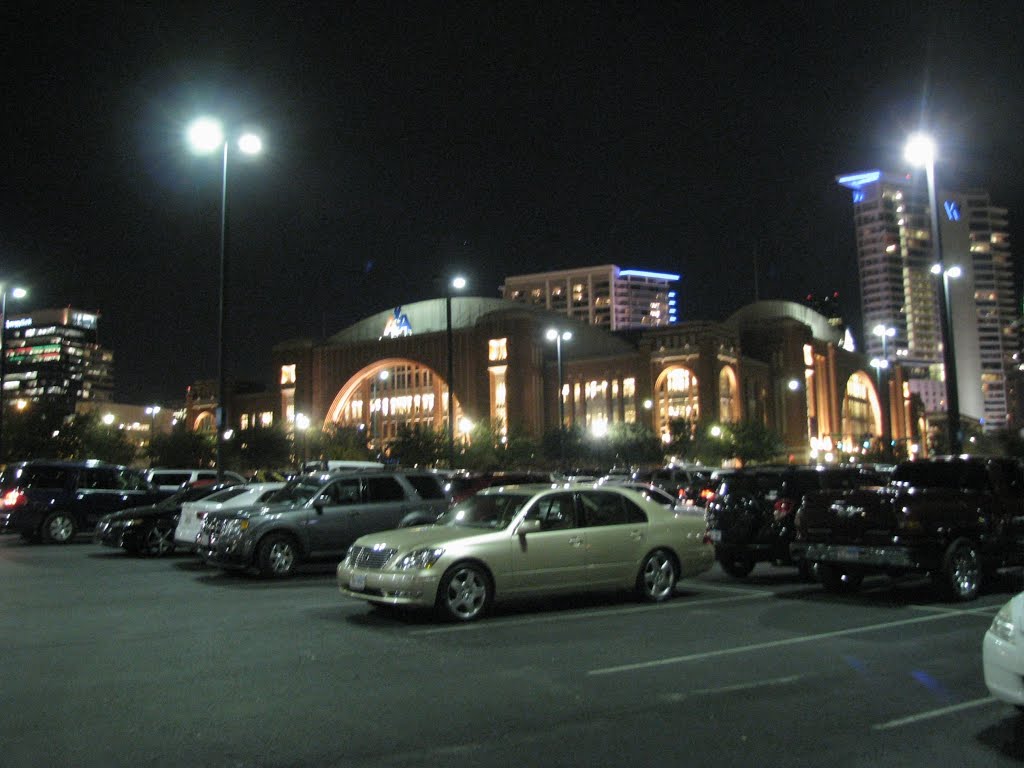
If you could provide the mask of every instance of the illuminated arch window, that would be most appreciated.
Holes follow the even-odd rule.
[[[737,381],[735,372],[731,366],[724,366],[719,373],[719,419],[724,422],[738,422],[740,417]]]
[[[869,376],[861,371],[850,376],[845,389],[842,408],[842,429],[844,440],[856,445],[866,436],[879,436],[882,432],[881,426],[882,420],[879,399]]]
[[[667,432],[670,420],[683,419],[696,422],[700,417],[700,412],[698,378],[688,368],[674,367],[666,370],[659,379],[656,389],[657,412],[656,416],[660,431]]]

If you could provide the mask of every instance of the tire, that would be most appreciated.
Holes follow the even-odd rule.
[[[818,567],[818,574],[826,591],[836,594],[851,594],[858,591],[864,577],[861,572],[822,562]]]
[[[149,556],[160,557],[171,554],[175,550],[174,535],[174,527],[162,522],[156,522],[145,534],[141,549],[141,553]]]
[[[61,511],[55,511],[46,516],[42,523],[40,531],[41,538],[45,543],[58,544],[67,544],[74,538],[77,528],[74,520],[68,513]]]
[[[983,581],[983,573],[980,555],[976,547],[970,540],[961,538],[955,541],[948,547],[944,556],[942,570],[936,577],[942,590],[947,598],[959,602],[971,601],[977,598]]]
[[[723,570],[728,574],[736,578],[742,579],[747,577],[756,565],[752,555],[748,552],[737,550],[722,550],[718,553],[718,558]]]
[[[257,565],[260,575],[266,578],[286,578],[293,575],[300,558],[300,554],[295,541],[292,537],[286,534],[269,534],[258,544],[257,557]]]
[[[453,566],[442,576],[437,597],[437,606],[443,616],[454,621],[467,622],[477,619],[487,611],[493,598],[493,589],[489,575],[482,567],[471,563],[461,563]]]
[[[662,602],[673,596],[679,573],[675,560],[667,550],[659,549],[647,555],[642,563],[636,579],[636,591],[641,601],[653,603]]]

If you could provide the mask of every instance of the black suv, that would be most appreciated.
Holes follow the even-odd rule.
[[[0,533],[19,533],[25,540],[64,544],[72,540],[76,533],[92,531],[99,519],[109,513],[130,507],[151,504],[169,495],[147,482],[141,472],[121,466],[94,461],[31,460],[8,465],[0,476]]]
[[[738,578],[746,578],[758,562],[771,562],[782,565],[797,565],[804,579],[811,575],[807,564],[793,561],[790,554],[790,544],[794,538],[793,515],[807,492],[828,489],[849,489],[886,483],[884,475],[871,469],[857,466],[827,467],[786,465],[742,469],[723,476],[705,510],[706,536],[715,546],[716,558],[727,573]]]

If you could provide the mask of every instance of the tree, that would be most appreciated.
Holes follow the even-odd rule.
[[[135,459],[137,451],[136,447],[122,430],[102,423],[96,410],[74,416],[61,430],[57,439],[58,451],[61,458],[74,459],[97,459],[117,464],[128,465]]]
[[[208,467],[213,465],[216,451],[215,434],[195,432],[188,429],[184,423],[179,423],[169,433],[154,435],[151,439],[147,454],[153,466],[188,467]]]
[[[306,454],[309,459],[362,460],[369,460],[373,458],[367,444],[367,436],[365,430],[353,427],[340,427],[333,425],[310,435]]]
[[[760,421],[756,420],[746,420],[730,425],[729,430],[731,434],[731,455],[741,460],[744,464],[754,462],[763,462],[779,456],[784,450],[782,441],[779,435]]]
[[[255,427],[237,432],[233,439],[225,443],[227,463],[248,473],[259,470],[268,470],[286,466],[290,463],[292,448],[291,441],[279,426]]]
[[[403,424],[399,427],[397,437],[390,447],[389,455],[399,463],[405,466],[432,466],[438,464],[442,458],[447,456],[447,436],[445,432],[435,430],[430,426],[415,425],[411,426]]]

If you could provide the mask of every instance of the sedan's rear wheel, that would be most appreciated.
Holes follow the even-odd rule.
[[[639,597],[646,602],[660,602],[672,597],[678,578],[678,570],[674,559],[668,551],[659,549],[647,555],[641,566],[637,577],[636,588]]]
[[[41,537],[45,543],[67,544],[74,536],[76,532],[75,520],[65,512],[58,511],[50,514],[43,521],[41,529]]]
[[[485,613],[491,601],[493,593],[489,575],[479,566],[469,563],[454,565],[443,577],[439,587],[437,604],[446,617],[458,621],[471,621]]]
[[[751,553],[740,550],[723,550],[718,553],[718,558],[722,568],[726,573],[736,578],[746,578],[755,566],[755,561]]]

